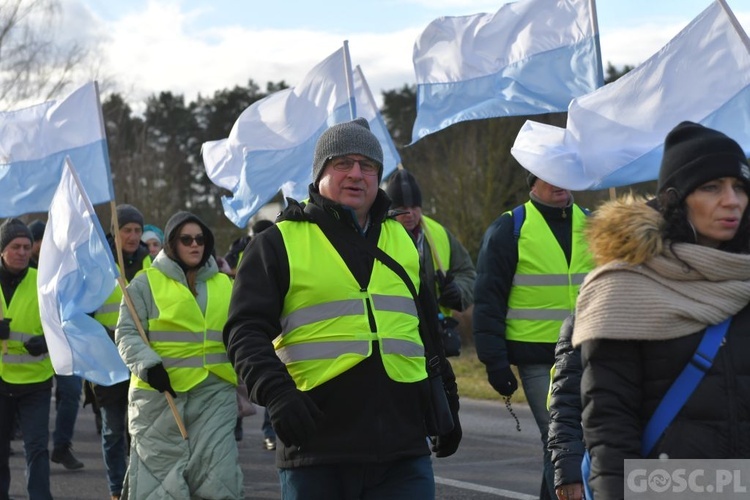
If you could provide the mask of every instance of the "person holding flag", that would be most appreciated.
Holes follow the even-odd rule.
[[[37,271],[29,266],[33,237],[27,226],[20,219],[12,218],[5,221],[0,228],[0,294],[3,318],[0,322],[0,338],[4,346],[0,355],[0,497],[8,499],[10,484],[9,451],[16,411],[23,436],[26,465],[27,491],[31,500],[44,500],[52,498],[50,490],[50,460],[48,448],[50,404],[53,372],[43,331],[37,294]]]
[[[132,442],[129,465],[122,494],[129,498],[177,498],[238,499],[243,497],[243,480],[234,433],[237,413],[236,390],[237,378],[221,339],[221,332],[226,322],[232,285],[229,277],[220,272],[213,256],[214,236],[210,229],[195,215],[181,211],[171,217],[165,226],[165,245],[151,266],[132,280],[127,289],[135,311],[134,316],[123,299],[115,336],[119,352],[132,374],[129,395],[129,426]],[[184,420],[189,440],[183,438],[165,398],[165,391],[172,396],[177,410]],[[139,331],[140,325],[151,343],[145,342]]]
[[[101,412],[102,424],[102,448],[108,479],[108,485],[113,498],[120,497],[127,466],[127,417],[129,380],[109,386],[92,384],[96,404]],[[151,259],[148,248],[141,240],[144,224],[144,217],[137,208],[128,204],[121,204],[116,206],[116,215],[118,223],[124,264],[122,274],[128,282],[141,270],[150,267]],[[94,317],[103,324],[114,342],[114,331],[118,320],[120,303],[123,295],[120,288],[116,287],[110,296],[96,312]],[[115,237],[109,234],[107,239],[115,259],[117,254]]]

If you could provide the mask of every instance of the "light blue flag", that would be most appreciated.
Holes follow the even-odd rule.
[[[58,187],[52,198],[42,244],[37,279],[40,314],[52,364],[56,373],[63,375],[77,375],[101,385],[110,385],[129,379],[129,372],[103,326],[88,314],[100,307],[112,292],[119,274],[103,231],[81,181],[68,158]]]
[[[297,87],[277,92],[249,106],[238,119],[227,139],[204,143],[202,149],[204,163],[207,174],[214,184],[232,191],[233,195],[222,200],[226,217],[239,227],[244,228],[251,217],[281,190],[287,196],[300,200],[306,198],[308,185],[312,182],[312,162],[315,144],[324,131],[331,126],[352,119],[346,80],[345,53],[343,47],[314,67]],[[353,94],[357,116],[367,119],[372,131],[379,139],[384,151],[384,176],[396,169],[400,158],[370,92],[361,70],[357,67],[353,73]]]
[[[665,46],[642,64],[616,81],[571,102],[565,129],[528,120],[518,134],[511,152],[520,164],[540,178],[554,185],[571,190],[591,190],[622,186],[657,179],[666,135],[675,126],[686,119],[723,132],[737,141],[747,155],[750,151],[750,41],[724,0],[716,0]]]
[[[0,189],[4,195],[0,197],[0,217],[18,216],[27,213],[46,212],[60,180],[65,157],[69,156],[78,167],[79,173],[91,200],[95,204],[107,202],[113,199],[109,159],[96,82],[89,82],[59,101],[51,101],[14,111],[0,112]]]
[[[526,115],[565,111],[573,98],[590,92],[601,86],[603,82],[594,0],[520,0],[501,7],[496,13],[454,17],[441,17],[432,22],[416,40],[413,55],[417,85],[417,115],[413,130],[412,142],[459,122],[496,117]]]

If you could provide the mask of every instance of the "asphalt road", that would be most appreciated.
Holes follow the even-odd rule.
[[[521,432],[517,432],[515,422],[501,402],[462,400],[462,414],[463,440],[457,453],[451,457],[434,460],[437,498],[443,500],[537,499],[541,478],[541,447],[538,430],[526,405],[514,405],[514,410],[520,420]],[[74,453],[86,466],[78,471],[68,471],[58,464],[51,464],[51,480],[52,494],[56,500],[81,500],[110,498],[101,453],[100,438],[96,433],[93,414],[88,406],[79,413],[74,442]],[[250,499],[278,499],[280,495],[274,460],[274,453],[262,449],[261,412],[244,420],[244,439],[239,443],[246,497]],[[17,499],[26,498],[24,471],[25,467],[21,441],[12,441],[11,446],[15,453],[11,458],[11,497]],[[54,426],[54,401],[50,427]]]

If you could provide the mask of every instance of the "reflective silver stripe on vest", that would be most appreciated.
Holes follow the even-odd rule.
[[[364,314],[364,302],[360,299],[345,300],[329,302],[296,310],[285,317],[281,319],[282,334],[292,331],[302,326],[323,320],[336,318],[341,316],[354,315],[360,315]]]
[[[378,295],[372,294],[373,305],[376,311],[382,311],[399,312],[411,315],[415,317],[417,316],[417,310],[412,297],[406,297],[383,295]]]
[[[276,353],[279,359],[286,364],[293,362],[315,360],[334,359],[341,355],[348,354],[357,354],[363,356],[368,354],[370,346],[370,341],[364,340],[359,341],[321,342],[311,342],[287,346],[277,350]]]
[[[12,341],[25,342],[29,340],[34,337],[39,336],[39,335],[30,334],[30,333],[11,331],[8,341]]]
[[[382,339],[383,353],[386,354],[397,354],[409,357],[419,357],[424,356],[424,348],[418,344],[407,340],[386,338],[387,339]]]
[[[545,274],[531,275],[515,274],[513,281],[513,286],[559,286],[580,285],[583,281],[587,273],[577,273],[572,275],[562,274]]]
[[[212,330],[207,330],[206,333],[206,339],[207,341],[218,342],[223,343],[223,335],[222,331]]]
[[[205,364],[203,356],[196,356],[184,358],[179,358],[165,357],[161,359],[166,368],[200,368],[205,366],[203,365],[214,364],[220,364],[229,362],[226,353],[205,354]]]
[[[117,301],[113,303],[107,304],[102,305],[99,309],[96,310],[95,314],[104,314],[116,312],[119,312],[120,305]]]
[[[155,342],[197,342],[199,339],[202,344],[203,339],[203,335],[200,333],[184,331],[157,331],[151,330],[148,334],[150,341]]]
[[[206,364],[217,364],[228,363],[229,361],[227,354],[224,352],[220,353],[206,354],[205,357]]]
[[[33,356],[29,354],[5,354],[2,359],[4,364],[12,364],[35,363],[43,360],[48,357],[46,354],[39,356]]]
[[[572,311],[565,309],[509,309],[506,316],[506,319],[537,320],[556,320],[563,321],[570,315]]]
[[[149,332],[149,339],[153,342],[180,342],[203,343],[203,334],[198,332],[178,331],[159,331],[153,330]],[[206,331],[206,341],[223,342],[222,333],[221,331],[211,330]]]

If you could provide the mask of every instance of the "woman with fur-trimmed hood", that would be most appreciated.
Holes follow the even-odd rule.
[[[740,145],[722,133],[691,122],[682,122],[667,135],[659,178],[657,199],[648,203],[632,196],[605,204],[590,220],[589,244],[598,265],[587,277],[579,292],[573,343],[581,348],[584,371],[581,383],[584,437],[592,458],[591,485],[595,499],[623,498],[623,460],[640,458],[641,441],[644,428],[670,386],[691,359],[707,327],[732,317],[727,335],[709,371],[646,458],[668,457],[674,459],[747,458],[750,454],[750,231],[748,215],[748,192],[750,188],[750,168]]]

